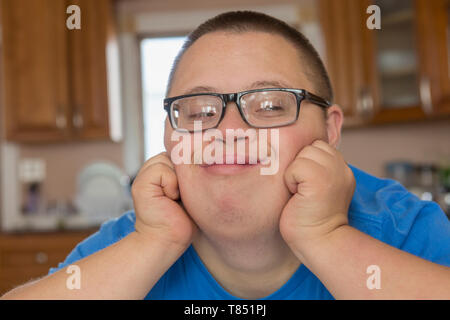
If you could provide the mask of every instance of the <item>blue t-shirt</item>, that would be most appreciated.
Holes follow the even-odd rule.
[[[350,165],[356,180],[355,192],[349,210],[349,224],[361,231],[385,243],[430,261],[450,267],[450,223],[447,217],[436,203],[427,201],[422,201],[396,181],[374,177]],[[149,292],[145,299],[239,299],[226,291],[211,275],[191,245],[184,253],[166,272]],[[50,274],[100,250],[123,238],[134,230],[135,216],[134,212],[127,212],[121,216],[103,223],[100,230],[78,244],[68,256],[65,261],[56,268],[49,269]],[[263,299],[333,299],[333,297],[317,277],[302,264],[282,287]]]

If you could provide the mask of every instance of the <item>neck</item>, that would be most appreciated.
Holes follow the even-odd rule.
[[[221,286],[231,294],[240,298],[249,299],[256,299],[264,297],[274,292],[286,283],[301,264],[284,241],[278,232],[270,236],[259,236],[258,239],[250,239],[236,241],[212,238],[207,236],[203,233],[199,232],[193,242],[193,246],[204,264],[208,270]]]

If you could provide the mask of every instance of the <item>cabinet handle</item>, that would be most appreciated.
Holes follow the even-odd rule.
[[[35,259],[36,263],[40,264],[44,264],[48,262],[48,255],[44,252],[38,252],[37,254],[36,252]]]
[[[83,118],[78,108],[76,108],[74,113],[72,121],[75,128],[80,129],[83,127],[84,123]]]
[[[419,90],[420,97],[422,110],[423,110],[426,115],[431,115],[433,112],[432,98],[431,91],[431,86],[430,79],[427,77],[422,77],[420,81]]]
[[[362,117],[366,119],[372,117],[374,112],[374,102],[373,97],[369,89],[367,88],[362,88],[360,91],[357,103],[357,114]]]
[[[59,129],[65,129],[67,125],[66,116],[65,118],[64,112],[62,107],[59,107],[56,117],[56,127]]]

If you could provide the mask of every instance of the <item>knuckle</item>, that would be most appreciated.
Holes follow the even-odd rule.
[[[160,153],[152,157],[151,159],[156,159],[160,158],[167,157],[167,153],[165,150],[164,152],[160,152]]]
[[[316,148],[312,145],[308,145],[304,147],[300,153],[307,153],[312,151]]]
[[[171,162],[171,161],[166,152],[162,152],[162,153],[156,155],[147,160],[142,167],[145,168],[153,165],[158,163]]]
[[[304,167],[305,160],[301,158],[297,158],[288,166],[284,173],[285,177],[289,177],[293,175],[298,172],[301,172],[303,167]]]
[[[167,167],[164,163],[160,162],[157,162],[149,166],[149,169],[154,172],[159,171],[163,171],[168,168]]]
[[[142,188],[135,182],[135,184],[134,182],[131,188],[131,194],[133,198],[139,197],[141,193]]]
[[[157,162],[152,164],[143,172],[143,176],[153,177],[154,176],[160,176],[167,173],[168,172],[170,172],[170,168],[168,166],[161,162]]]
[[[290,179],[293,174],[295,168],[293,164],[289,165],[291,166],[288,166],[284,173],[284,179],[286,180]]]
[[[319,139],[315,140],[312,144],[313,145],[324,145],[325,143],[325,142]]]

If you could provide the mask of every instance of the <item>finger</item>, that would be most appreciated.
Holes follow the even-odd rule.
[[[166,196],[174,200],[179,199],[180,195],[179,194],[177,179],[173,164],[168,157],[166,152],[162,152],[146,161],[137,174],[136,180],[133,184],[136,190],[136,191],[143,190],[149,190],[148,196]]]
[[[162,175],[161,176],[161,186],[165,195],[171,199],[176,200],[180,198],[180,194],[178,184],[178,180],[176,175],[173,169],[169,169],[169,170],[164,171]]]
[[[298,154],[296,158],[296,159],[300,159],[303,158],[312,160],[317,162],[323,166],[326,167],[334,166],[333,165],[335,161],[335,156],[330,154],[330,153],[323,150],[322,149],[312,145],[305,146]]]
[[[329,153],[334,156],[335,155],[337,150],[327,143],[326,141],[322,140],[315,140],[312,144],[312,146],[314,146],[324,151]]]
[[[145,162],[141,168],[141,171],[143,171],[148,167],[156,163],[163,163],[169,167],[169,168],[174,169],[174,165],[173,163],[166,152],[161,152],[161,153],[149,159]]]
[[[299,193],[299,187],[303,182],[308,181],[313,181],[316,179],[321,179],[325,168],[319,163],[311,159],[305,158],[297,158],[290,164],[286,170],[284,175],[285,183],[291,193]]]
[[[154,190],[150,196],[166,196],[173,200],[179,199],[179,193],[177,177],[175,171],[164,163],[163,162],[159,162],[153,164],[149,166],[143,171],[138,175],[139,183],[137,187],[141,187],[145,188],[148,186],[152,186],[157,188],[151,188]]]
[[[341,152],[340,152],[335,148],[329,144],[325,141],[321,140],[315,140],[312,145],[326,152],[327,152],[337,159],[345,163],[347,163],[344,158]]]

